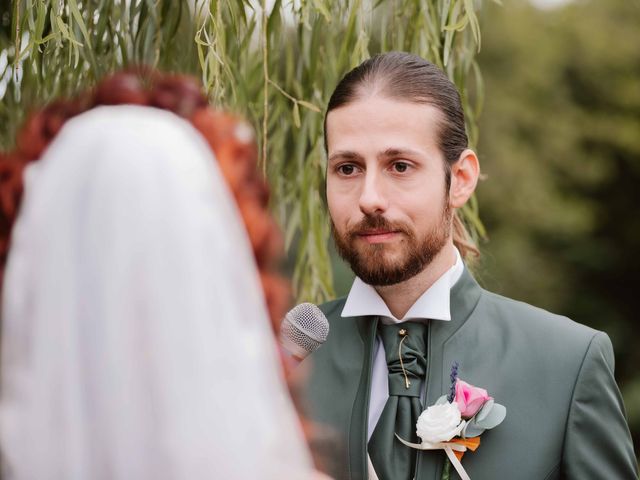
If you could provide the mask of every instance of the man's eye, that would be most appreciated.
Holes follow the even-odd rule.
[[[407,171],[409,167],[409,164],[405,162],[395,162],[393,165],[394,172],[395,171],[399,173],[403,173]]]
[[[339,166],[337,170],[340,174],[347,175],[352,175],[355,171],[355,169],[354,165],[349,164],[346,164]]]

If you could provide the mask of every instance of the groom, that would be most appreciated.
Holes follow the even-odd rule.
[[[306,360],[310,369],[306,391],[311,418],[335,432],[334,475],[339,479],[421,480],[441,478],[447,457],[442,449],[422,451],[403,445],[397,437],[417,444],[416,421],[422,411],[455,388],[455,377],[483,389],[507,410],[503,422],[479,436],[480,447],[463,455],[462,467],[472,479],[637,479],[637,465],[620,395],[614,379],[612,346],[607,335],[546,311],[487,292],[478,285],[462,261],[475,250],[457,214],[475,190],[479,174],[478,157],[469,148],[458,90],[437,67],[417,56],[404,53],[390,53],[371,58],[347,74],[337,86],[329,102],[324,128],[328,162],[326,193],[336,247],[357,276],[348,296],[320,306],[331,322],[328,341]],[[458,470],[451,469],[451,478],[458,478]]]

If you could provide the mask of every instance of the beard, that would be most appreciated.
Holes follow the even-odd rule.
[[[413,277],[425,269],[442,249],[450,235],[452,216],[450,207],[445,203],[440,221],[425,235],[420,240],[409,226],[401,222],[391,222],[381,215],[367,215],[356,225],[344,233],[339,233],[332,220],[331,225],[333,238],[339,255],[348,263],[355,274],[366,283],[373,286],[387,286],[403,282]],[[401,248],[400,255],[390,259],[390,245],[385,243],[373,244],[365,244],[358,238],[360,231],[379,229],[397,232],[404,237],[396,248]]]

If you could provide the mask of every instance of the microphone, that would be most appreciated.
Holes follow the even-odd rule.
[[[287,313],[281,325],[279,339],[281,345],[286,352],[297,360],[301,361],[323,344],[326,340],[329,332],[329,324],[327,318],[316,305],[309,303],[301,303]]]

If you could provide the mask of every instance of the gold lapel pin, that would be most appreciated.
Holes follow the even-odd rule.
[[[407,329],[402,328],[397,332],[402,338],[399,344],[399,348],[398,352],[399,358],[401,365],[402,371],[405,378],[405,388],[409,390],[411,383],[408,378],[404,365],[401,352],[402,344],[407,337],[408,333]]]

